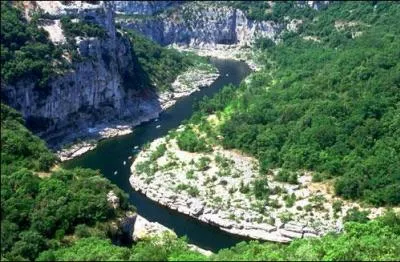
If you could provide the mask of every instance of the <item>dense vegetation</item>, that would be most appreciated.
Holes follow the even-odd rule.
[[[84,21],[73,22],[71,18],[72,17],[65,16],[61,18],[61,23],[64,35],[68,38],[72,38],[77,36],[90,37],[96,37],[103,38],[107,37],[105,29],[98,25],[92,22]]]
[[[53,165],[56,159],[46,146],[44,142],[37,137],[32,135],[30,131],[25,128],[23,118],[18,112],[11,108],[2,104],[1,105],[1,175],[9,175],[22,168],[26,168],[30,170],[37,171],[41,170],[46,171]]]
[[[232,261],[253,260],[274,261],[315,261],[319,260],[326,261],[342,261],[375,260],[381,261],[396,260],[400,257],[400,217],[391,212],[375,221],[364,223],[351,222],[346,224],[344,233],[338,234],[331,234],[318,239],[306,239],[296,240],[288,245],[265,243],[259,243],[258,241],[242,242],[231,248],[222,250],[210,257],[188,250],[185,239],[175,239],[167,235],[140,242],[131,248],[113,246],[109,241],[93,237],[80,240],[68,247],[43,252],[37,260],[71,260],[127,260],[142,261],[146,260],[157,261]]]
[[[268,41],[260,41],[264,71],[254,74],[249,84],[243,83],[237,91],[229,86],[212,99],[204,100],[199,106],[200,111],[190,120],[202,124],[199,128],[209,134],[207,141],[220,141],[214,137],[223,134],[222,144],[228,148],[238,148],[257,157],[261,164],[261,174],[265,174],[269,168],[284,167],[278,178],[294,184],[298,180],[288,170],[311,169],[322,179],[335,178],[336,193],[347,198],[358,198],[377,205],[398,205],[400,201],[400,89],[400,44],[399,5],[379,3],[375,7],[368,3],[334,3],[312,22],[305,23],[298,34],[284,34],[282,43],[275,45]],[[48,171],[57,161],[41,140],[30,133],[23,125],[23,119],[18,112],[2,104],[1,109],[1,260],[250,260],[400,260],[400,217],[392,212],[370,222],[364,213],[354,210],[347,214],[344,233],[330,234],[321,238],[296,240],[287,246],[253,241],[220,251],[209,258],[188,249],[185,239],[175,239],[168,235],[139,242],[130,248],[112,245],[109,239],[119,233],[110,225],[122,212],[132,209],[128,204],[126,195],[95,171],[84,169]],[[1,47],[2,78],[11,83],[20,77],[33,74],[38,79],[46,79],[52,59],[45,56],[58,50],[48,41],[45,33],[23,20],[19,11],[2,2]],[[136,39],[137,54],[154,82],[174,78],[158,73],[168,68],[175,75],[174,62],[165,62],[170,59],[183,62],[171,54],[160,55],[165,51]],[[179,138],[182,146],[192,151],[204,151],[204,141],[188,128]],[[121,198],[121,208],[116,210],[109,206],[106,195],[111,189]],[[217,132],[207,125],[206,114],[215,113],[220,117],[221,129]],[[264,179],[255,181],[253,194],[261,198],[269,191]],[[362,22],[338,31],[334,26],[336,19]],[[165,153],[165,147],[160,146],[152,157],[156,158]],[[303,36],[317,36],[320,42],[304,41]],[[364,33],[353,39],[358,30]]]
[[[171,84],[176,78],[180,74],[185,71],[190,67],[195,66],[201,66],[208,63],[206,58],[199,57],[188,52],[182,53],[176,50],[170,49],[163,47],[158,44],[131,30],[125,30],[125,32],[129,38],[132,44],[132,51],[133,57],[136,57],[140,67],[144,71],[138,73],[139,77],[148,77],[149,84],[154,85],[159,90],[163,91],[171,88]],[[141,82],[147,82],[144,78]]]
[[[221,5],[228,5],[240,9],[245,12],[246,15],[249,19],[262,21],[263,20],[273,21],[278,22],[282,22],[285,18],[285,16],[298,19],[302,19],[307,18],[312,19],[317,12],[313,9],[305,4],[300,5],[294,1],[276,1],[272,3],[268,3],[267,1],[230,1],[226,2],[222,2]]]
[[[321,178],[335,178],[335,189],[337,194],[346,198],[361,199],[376,205],[398,205],[400,201],[400,74],[400,56],[399,21],[396,16],[400,11],[400,5],[379,2],[375,7],[368,3],[334,3],[316,19],[303,25],[299,34],[284,34],[282,43],[276,45],[266,44],[263,48],[261,62],[266,65],[265,71],[254,74],[250,85],[243,84],[238,92],[229,88],[214,98],[201,103],[200,107],[203,114],[218,112],[226,117],[220,129],[223,139],[222,144],[227,148],[235,147],[257,156],[260,161],[262,174],[270,168],[282,167],[293,170],[306,169],[316,171]],[[320,42],[303,40],[303,36],[315,36]],[[344,28],[335,28],[339,20]],[[355,37],[357,31],[363,32]]]
[[[29,23],[24,19],[22,13],[19,9],[11,7],[10,1],[1,1],[1,79],[8,83],[13,84],[22,78],[27,78],[37,83],[39,87],[44,87],[49,79],[57,70],[66,66],[61,58],[62,50],[51,43],[48,38],[48,34],[44,29],[39,29],[37,25],[39,19],[35,15]]]
[[[114,232],[108,222],[117,217],[124,210],[132,209],[128,204],[126,195],[95,171],[86,169],[77,169],[69,171],[60,169],[49,173],[48,169],[55,163],[55,158],[40,139],[32,135],[24,126],[20,114],[1,103],[1,244],[1,251],[2,257],[10,260],[35,259],[41,251],[61,246],[72,240],[68,237],[75,233],[87,236],[93,235],[104,238],[114,236],[119,232]],[[121,208],[116,210],[108,204],[106,195],[111,189],[121,198]],[[39,175],[44,177],[39,179]]]

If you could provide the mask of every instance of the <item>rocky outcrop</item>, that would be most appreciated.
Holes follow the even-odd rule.
[[[138,65],[134,62],[129,41],[121,34],[116,31],[114,20],[114,4],[103,0],[93,4],[76,1],[64,4],[60,1],[52,2],[40,2],[36,2],[35,8],[50,15],[55,24],[63,14],[67,14],[79,20],[89,20],[101,26],[105,30],[107,35],[104,39],[95,37],[90,38],[76,37],[77,49],[83,61],[73,64],[73,69],[51,79],[46,90],[42,90],[34,85],[30,79],[23,79],[14,85],[2,85],[2,100],[21,112],[26,120],[27,126],[48,142],[57,141],[61,137],[66,141],[84,133],[90,134],[89,129],[102,124],[110,125],[125,120],[145,120],[161,111],[157,96],[152,90],[141,90],[135,82],[135,69]],[[61,39],[59,31],[48,29],[50,34],[50,39]],[[57,37],[51,37],[52,33],[57,34]]]
[[[278,33],[282,30],[282,26],[271,21],[257,21],[249,20],[241,10],[226,6],[218,5],[207,2],[203,3],[199,2],[192,2],[175,9],[172,13],[162,13],[158,16],[146,17],[135,17],[130,18],[124,17],[117,20],[123,27],[138,31],[162,45],[167,45],[174,44],[195,47],[210,46],[218,44],[246,46],[251,44],[257,37],[266,37],[274,39]],[[126,14],[131,14],[133,10],[120,8]]]
[[[136,218],[134,225],[132,236],[133,240],[136,241],[142,240],[151,237],[162,234],[166,232],[173,235],[173,236],[177,236],[176,235],[173,231],[162,225],[156,222],[150,222],[146,219],[139,215],[137,215]]]
[[[281,23],[277,23],[273,21],[257,21],[247,18],[244,12],[229,5],[230,4],[216,3],[209,1],[203,2],[199,1],[186,3],[182,2],[178,2],[174,5],[169,1],[162,1],[158,2],[148,1],[137,3],[134,0],[131,4],[123,3],[117,4],[119,12],[125,15],[116,20],[124,27],[138,31],[162,45],[169,45],[173,44],[181,46],[202,48],[220,45],[249,46],[259,37],[266,37],[278,42],[281,33],[288,27],[291,31],[293,28],[291,19],[288,17],[287,21]],[[328,5],[329,1],[296,1],[295,3],[298,8],[311,8],[318,10]],[[269,3],[271,7],[276,3],[271,0]],[[167,7],[171,10],[164,12]]]
[[[216,226],[227,232],[255,239],[286,243],[294,239],[323,236],[329,232],[340,232],[343,228],[343,218],[349,209],[356,208],[370,211],[370,218],[382,214],[382,210],[369,207],[362,207],[357,203],[342,200],[340,210],[334,210],[333,203],[339,199],[331,194],[332,189],[312,182],[312,174],[308,172],[297,172],[297,183],[278,182],[276,177],[280,170],[270,170],[269,174],[260,176],[258,169],[258,162],[253,158],[241,154],[235,151],[226,150],[218,146],[214,146],[211,152],[203,153],[191,153],[180,149],[174,136],[178,136],[185,126],[181,126],[174,134],[155,140],[145,149],[139,153],[131,167],[131,176],[129,180],[134,189],[141,192],[154,201],[171,209],[195,218],[208,224]],[[260,182],[265,188],[265,195],[256,197],[256,192],[261,193]],[[209,118],[210,124],[220,121],[215,117]],[[167,150],[161,155],[159,149],[161,145]],[[192,126],[193,130],[198,130],[198,126]],[[204,136],[204,133],[198,132],[198,136]]]
[[[183,1],[129,1],[115,1],[116,9],[117,13],[127,13],[137,15],[153,15],[168,8],[179,5],[183,3]]]

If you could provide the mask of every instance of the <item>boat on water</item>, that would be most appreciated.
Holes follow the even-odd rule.
[[[114,175],[117,175],[118,173],[118,171],[114,171]]]
[[[157,129],[161,127],[161,125],[157,125],[156,127]]]

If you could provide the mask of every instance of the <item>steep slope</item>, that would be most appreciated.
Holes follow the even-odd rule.
[[[139,64],[134,62],[134,58],[131,54],[131,46],[128,40],[116,31],[114,23],[114,11],[112,3],[102,2],[96,4],[76,2],[71,3],[51,2],[36,2],[26,8],[27,12],[33,12],[42,14],[38,22],[49,34],[51,39],[64,39],[53,35],[63,34],[67,45],[73,46],[72,50],[77,49],[78,61],[71,61],[70,53],[64,50],[64,55],[71,65],[69,69],[60,74],[53,74],[44,87],[38,87],[33,75],[22,76],[18,81],[6,84],[2,80],[2,97],[3,101],[22,112],[28,126],[42,137],[48,139],[54,135],[66,136],[72,130],[79,134],[79,129],[86,129],[102,122],[127,118],[140,120],[151,116],[161,109],[154,93],[141,89],[140,82],[134,80],[140,77],[136,74]],[[81,25],[89,25],[88,29],[97,25],[102,35],[89,34],[84,32]],[[75,24],[78,30],[72,31]]]

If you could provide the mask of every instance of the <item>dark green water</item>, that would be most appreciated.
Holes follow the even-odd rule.
[[[206,224],[187,216],[166,208],[154,202],[132,189],[129,182],[131,160],[127,157],[135,155],[134,149],[135,145],[140,147],[147,143],[167,134],[169,130],[173,129],[179,126],[183,120],[187,119],[193,114],[193,103],[206,95],[211,96],[217,92],[224,86],[231,83],[237,86],[250,72],[249,67],[243,62],[229,60],[211,59],[211,61],[219,70],[220,76],[211,86],[189,96],[181,99],[172,107],[161,113],[157,122],[153,120],[135,127],[134,132],[128,135],[101,141],[98,145],[96,149],[63,164],[65,168],[81,167],[97,169],[105,176],[115,184],[129,194],[131,203],[137,208],[138,213],[150,221],[156,221],[174,230],[178,236],[187,236],[190,243],[195,244],[203,248],[214,251],[231,246],[246,239],[232,235],[222,231],[215,227]],[[118,175],[114,175],[114,171],[118,171]],[[156,128],[157,124],[162,127]],[[123,165],[124,160],[127,164]]]

